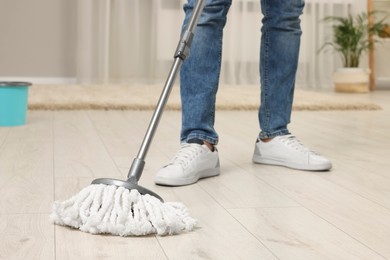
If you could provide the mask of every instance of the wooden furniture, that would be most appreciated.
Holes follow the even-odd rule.
[[[369,51],[369,59],[370,77],[369,88],[370,86],[370,91],[374,91],[375,89],[375,59],[374,48],[371,48]],[[368,13],[372,12],[373,10],[373,0],[367,0],[367,9]],[[372,33],[369,37],[370,42],[373,46],[374,42],[373,35]],[[373,23],[373,16],[369,16],[369,25],[371,26]]]

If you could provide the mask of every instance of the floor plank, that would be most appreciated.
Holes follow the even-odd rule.
[[[7,136],[11,130],[11,128],[9,127],[0,127],[0,149],[1,149],[5,141]]]
[[[57,260],[62,259],[72,260],[73,259],[105,259],[109,260],[142,259],[150,259],[154,260],[167,259],[157,240],[154,236],[144,237],[124,237],[101,235],[94,235],[71,229],[64,227],[56,226],[56,250]]]
[[[243,209],[231,209],[230,211],[234,217],[238,220],[265,245],[272,250],[279,259],[360,259],[384,259],[383,257],[375,253],[371,250],[342,231],[317,216],[311,212],[301,207],[293,208],[265,208]]]
[[[74,111],[70,113],[63,111],[56,111],[54,119],[54,129],[55,147],[54,151],[55,161],[55,177],[89,177],[91,178],[106,177],[108,173],[114,177],[121,177],[110,155],[101,141],[87,115],[87,111]]]
[[[222,175],[218,178],[212,178],[212,179],[199,182],[199,185],[206,191],[226,209],[235,208],[269,207],[294,207],[300,205],[264,182],[252,175],[247,174],[244,170],[236,166],[227,160],[221,160],[222,167],[221,169]]]
[[[165,198],[169,201],[182,201],[186,206],[190,205],[190,212],[193,217],[197,218],[199,222],[198,227],[195,231],[182,235],[178,238],[173,236],[169,237],[158,237],[160,243],[169,259],[252,259],[278,259],[264,245],[251,234],[217,202],[201,188],[197,185],[191,185],[171,190],[172,197],[165,193]]]
[[[50,212],[54,192],[53,181],[53,146],[52,123],[52,113],[48,112],[37,112],[30,115],[29,122],[26,126],[12,128],[0,149],[0,188],[2,192],[0,199],[0,213],[12,214],[19,213],[46,213]]]
[[[0,214],[0,259],[14,260],[27,259],[33,259],[48,260],[55,259],[55,252],[54,239],[55,239],[53,226],[49,223],[47,214]]]
[[[360,196],[321,178],[314,174],[310,173],[302,173],[298,175],[285,174],[265,175],[258,175],[259,178],[265,181],[299,203],[306,208],[335,226],[378,253],[388,258],[390,257],[390,250],[388,246],[390,230],[390,224],[388,220],[390,217],[390,211],[383,207],[373,203],[369,200],[365,199]]]

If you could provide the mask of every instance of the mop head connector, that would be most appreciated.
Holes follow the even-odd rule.
[[[96,234],[102,233],[123,236],[139,236],[151,234],[164,235],[171,235],[193,230],[196,224],[196,220],[190,217],[185,206],[181,203],[171,202],[164,203],[155,197],[147,194],[143,195],[134,189],[130,190],[125,188],[112,185],[98,184],[92,184],[82,190],[77,194],[68,200],[61,202],[55,202],[53,206],[53,211],[50,217],[51,221],[56,224],[75,228],[85,232]]]

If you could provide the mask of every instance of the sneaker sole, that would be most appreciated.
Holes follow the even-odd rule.
[[[316,171],[323,171],[330,170],[332,167],[331,163],[326,163],[318,165],[305,165],[290,163],[288,163],[272,159],[261,157],[262,156],[253,155],[253,159],[252,160],[254,163],[281,166],[299,170]]]
[[[155,183],[159,185],[170,186],[180,186],[189,185],[195,183],[200,179],[205,178],[217,176],[220,174],[220,169],[218,166],[218,168],[203,170],[205,171],[198,172],[198,174],[190,178],[180,179],[173,179],[161,177],[156,177],[155,179]]]

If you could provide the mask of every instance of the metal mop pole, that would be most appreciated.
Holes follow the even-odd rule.
[[[149,194],[158,198],[162,201],[161,197],[149,190],[138,185],[138,182],[142,174],[145,163],[145,158],[150,146],[163,112],[165,106],[167,102],[176,78],[181,66],[183,62],[189,55],[190,49],[197,23],[205,5],[205,0],[197,0],[191,16],[188,25],[179,42],[174,57],[174,61],[164,87],[151,120],[136,158],[134,159],[128,174],[128,179],[125,181],[105,178],[103,179],[97,179],[92,182],[92,184],[103,184],[121,186],[130,189],[137,189],[142,194]]]

